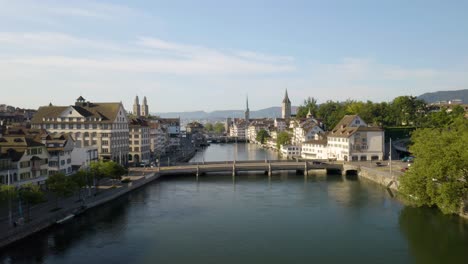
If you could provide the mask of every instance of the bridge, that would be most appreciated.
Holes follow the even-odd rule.
[[[190,174],[194,174],[197,176],[207,173],[232,173],[232,176],[236,176],[240,172],[262,172],[270,176],[276,171],[295,171],[298,173],[302,173],[307,176],[310,169],[311,170],[327,170],[327,172],[333,172],[342,173],[344,168],[343,164],[322,162],[323,161],[298,161],[276,160],[267,160],[263,161],[233,161],[215,162],[193,163],[184,163],[170,166],[147,168],[130,168],[128,173],[157,173],[160,175]]]

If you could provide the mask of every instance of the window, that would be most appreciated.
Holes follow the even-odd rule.
[[[76,129],[81,129],[81,124],[76,124]]]

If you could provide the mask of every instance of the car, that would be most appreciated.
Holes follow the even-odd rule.
[[[405,172],[409,170],[409,167],[404,167],[406,168],[402,168],[401,171],[401,172]]]
[[[407,156],[402,159],[400,160],[403,162],[413,162],[414,160],[414,156]]]

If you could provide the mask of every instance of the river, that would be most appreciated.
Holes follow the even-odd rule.
[[[228,263],[468,263],[468,223],[457,217],[446,216],[433,209],[405,207],[385,189],[375,184],[350,178],[318,172],[306,177],[292,173],[275,173],[270,179],[262,174],[247,173],[238,175],[233,182],[231,175],[210,174],[201,176],[197,183],[195,175],[188,175],[163,178],[128,195],[99,208],[92,210],[62,226],[52,228],[24,240],[0,252],[0,263]],[[249,160],[278,159],[276,153],[261,149],[254,145],[242,144],[213,145],[197,154],[192,161]]]

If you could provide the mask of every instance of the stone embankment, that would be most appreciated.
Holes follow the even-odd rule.
[[[372,181],[385,187],[398,192],[399,182],[398,178],[403,174],[401,172],[397,171],[390,172],[385,168],[378,167],[374,167],[367,165],[356,164],[356,165],[348,163],[343,165],[343,172],[346,173],[346,171],[357,171],[358,177],[366,179]]]
[[[86,199],[84,203],[67,203],[65,208],[54,212],[46,211],[39,212],[35,215],[31,212],[31,221],[23,225],[9,228],[7,230],[0,233],[0,248],[4,247],[8,245],[31,235],[52,226],[59,220],[78,211],[82,213],[84,208],[87,210],[104,204],[145,185],[150,182],[159,178],[159,173],[149,173],[139,176],[133,176],[127,178],[134,178],[128,183],[119,185],[118,187],[100,191],[99,195]]]

